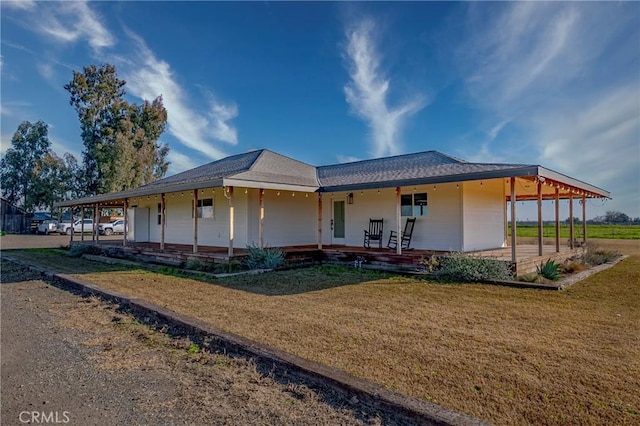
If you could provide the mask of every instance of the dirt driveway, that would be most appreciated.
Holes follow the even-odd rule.
[[[66,235],[53,234],[47,235],[25,234],[9,234],[4,236],[0,237],[0,250],[34,248],[57,248],[61,246],[68,246],[70,241],[70,237]],[[118,241],[122,242],[123,235],[113,235],[109,236],[100,236],[98,241]],[[74,234],[74,241],[80,241],[82,235],[78,234]],[[91,235],[86,233],[84,237],[86,241],[91,241]]]
[[[186,339],[176,339],[142,325],[132,317],[99,300],[79,297],[43,282],[25,268],[2,260],[1,311],[1,425],[17,425],[28,423],[63,423],[72,425],[161,424],[271,425],[276,424],[380,424],[380,419],[355,409],[346,401],[328,392],[318,393],[304,385],[278,382],[257,372],[251,361],[205,352]]]

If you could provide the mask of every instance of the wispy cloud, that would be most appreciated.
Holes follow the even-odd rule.
[[[540,129],[540,138],[543,146],[542,159],[547,163],[575,176],[579,176],[591,182],[596,182],[620,195],[634,199],[636,209],[640,208],[638,202],[640,174],[640,109],[639,88],[637,84],[620,87],[611,92],[596,98],[593,102],[574,106],[572,113],[560,116],[553,113],[539,113],[535,117]]]
[[[339,155],[338,154],[337,159],[339,163],[346,163],[360,161],[363,159],[353,156]]]
[[[213,141],[216,140],[232,144],[237,144],[237,131],[227,122],[237,115],[237,107],[232,104],[226,105],[210,98],[211,106],[207,115],[202,114],[193,108],[188,106],[187,94],[176,81],[170,66],[167,62],[156,58],[155,54],[149,49],[143,39],[128,30],[127,35],[134,41],[136,48],[135,54],[125,61],[116,57],[116,61],[122,63],[129,91],[134,95],[142,99],[151,100],[162,94],[164,104],[168,112],[168,131],[186,146],[199,152],[212,159],[216,159],[226,156],[222,150],[214,146]]]
[[[347,39],[346,54],[348,70],[351,79],[344,89],[347,101],[355,114],[366,121],[370,129],[373,143],[373,155],[377,157],[388,155],[395,155],[402,152],[402,146],[400,138],[402,127],[407,118],[414,114],[425,106],[426,102],[423,96],[414,96],[394,107],[388,105],[388,98],[390,90],[390,81],[380,69],[380,63],[381,57],[376,48],[373,37],[376,30],[375,22],[370,19],[364,19],[347,29],[346,35]]]
[[[38,6],[43,8],[43,13],[39,13],[31,19],[29,24],[32,28],[58,42],[69,43],[86,40],[96,54],[103,48],[113,46],[115,42],[115,38],[101,22],[102,18],[83,1],[71,1],[69,2],[56,2],[39,4]]]
[[[453,48],[472,107],[484,114],[483,122],[490,123],[485,132],[489,141],[500,138],[506,124],[520,130],[520,147],[528,140],[531,144],[526,154],[513,152],[512,156],[532,162],[538,162],[575,177],[614,191],[614,205],[623,210],[638,212],[639,145],[640,87],[637,77],[637,45],[639,21],[636,4],[512,2],[488,5],[469,4],[464,27],[467,31],[461,44]],[[492,157],[488,144],[479,144],[483,156]]]
[[[35,8],[37,3],[33,0],[20,0],[18,1],[3,1],[2,3],[2,7],[7,7],[12,9],[27,10],[31,10]]]
[[[180,173],[180,172],[194,168],[200,164],[193,161],[191,157],[174,150],[170,150],[168,155],[168,159],[170,164],[169,168],[172,174]]]

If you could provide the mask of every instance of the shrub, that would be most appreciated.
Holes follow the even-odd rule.
[[[620,253],[616,251],[599,249],[596,247],[591,246],[587,246],[586,253],[583,255],[582,260],[583,262],[592,266],[596,266],[602,264],[611,262],[619,257]]]
[[[550,259],[545,262],[540,264],[537,268],[538,273],[543,277],[550,280],[555,281],[559,279],[560,275],[559,269],[560,265],[552,260]]]
[[[72,245],[68,251],[67,254],[68,256],[78,258],[82,256],[84,254],[90,253],[90,247],[92,246],[76,244],[78,245]]]
[[[242,263],[237,260],[232,260],[227,263],[220,263],[215,265],[212,270],[215,274],[232,273],[237,272],[243,269],[242,267]],[[211,265],[213,266],[213,262]]]
[[[190,270],[194,270],[198,271],[202,270],[203,266],[202,262],[201,261],[197,259],[191,258],[190,260],[189,258],[185,265],[185,269]]]
[[[246,267],[250,269],[273,269],[281,267],[285,264],[285,255],[283,251],[277,248],[261,248],[254,245],[249,245],[247,248],[248,253],[243,262]]]
[[[577,262],[575,261],[572,261],[565,263],[560,266],[560,271],[563,273],[570,274],[582,271],[586,269],[586,267],[584,263]]]
[[[445,257],[441,257],[439,262],[440,268],[434,272],[434,276],[447,280],[469,282],[476,282],[486,280],[509,280],[513,278],[511,272],[507,263],[494,259],[470,256],[459,252],[453,253]]]
[[[418,263],[421,267],[423,271],[427,272],[432,273],[439,269],[440,267],[440,262],[437,256],[430,256],[428,257],[421,257]]]

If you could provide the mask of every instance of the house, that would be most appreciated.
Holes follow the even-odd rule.
[[[166,243],[189,244],[195,254],[201,246],[227,247],[229,257],[235,249],[254,244],[262,247],[323,246],[362,246],[363,234],[371,218],[382,219],[385,242],[392,230],[400,235],[407,218],[416,218],[410,247],[425,250],[468,252],[512,246],[514,260],[516,247],[515,233],[508,239],[508,205],[516,218],[517,203],[509,200],[555,200],[556,220],[558,224],[558,200],[570,200],[570,217],[574,217],[573,199],[582,200],[582,216],[586,219],[586,199],[608,197],[610,192],[538,165],[485,163],[468,162],[436,151],[429,151],[376,159],[316,167],[268,150],[263,149],[231,156],[130,190],[61,202],[57,206],[91,208],[95,213],[102,208],[125,207],[129,233],[122,243],[154,242],[163,250]],[[538,217],[542,227],[542,203],[538,202]],[[556,247],[559,252],[559,237],[556,233]],[[542,235],[538,243],[542,252]]]

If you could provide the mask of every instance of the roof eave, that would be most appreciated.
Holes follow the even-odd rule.
[[[499,170],[437,176],[422,178],[396,180],[381,182],[361,183],[341,185],[327,186],[319,188],[321,192],[330,192],[360,190],[395,187],[411,186],[429,184],[433,184],[452,183],[488,179],[518,177],[536,176],[538,172],[537,166],[528,166],[511,169]]]
[[[158,185],[147,187],[142,187],[130,190],[81,198],[73,200],[67,200],[54,204],[54,208],[75,207],[75,206],[90,205],[122,200],[129,198],[144,196],[156,195],[164,193],[170,193],[214,187],[219,187],[223,186],[223,179],[216,179],[214,180],[208,180],[199,182],[183,183],[171,185]]]

